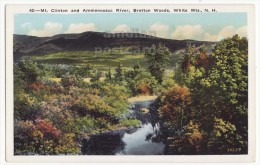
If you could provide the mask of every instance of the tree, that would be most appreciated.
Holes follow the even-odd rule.
[[[26,82],[29,83],[36,82],[40,77],[41,79],[42,74],[41,70],[38,68],[37,63],[30,60],[21,60],[17,65],[17,66],[16,70],[17,68],[16,74],[19,73],[19,75],[18,76]]]
[[[237,35],[223,40],[216,44],[211,55],[203,59],[201,53],[196,64],[202,64],[201,67],[204,71],[202,75],[195,77],[189,86],[192,93],[192,103],[194,119],[201,122],[201,127],[209,136],[213,134],[212,130],[216,130],[216,122],[224,126],[222,127],[229,127],[230,131],[234,127],[236,136],[241,136],[239,140],[243,143],[234,143],[243,148],[243,153],[247,153],[247,149],[245,149],[244,145],[248,140],[248,66],[247,62],[248,58],[248,42],[246,38],[241,38]],[[214,152],[226,152],[227,144],[222,138],[215,138],[214,142],[216,151]],[[216,145],[220,147],[220,143],[223,143],[222,149],[216,149]],[[206,63],[210,63],[210,67],[207,67]],[[212,139],[212,135],[211,137],[205,137]]]
[[[135,65],[134,65],[133,69],[125,72],[125,77],[126,81],[130,82],[132,80],[139,74],[145,70],[140,66],[139,62]]]
[[[188,118],[189,110],[189,105],[191,104],[191,100],[190,93],[188,89],[188,88],[176,85],[170,89],[166,94],[161,97],[161,108],[159,108],[159,115],[164,124],[169,128],[174,128],[172,129],[177,130],[182,129],[183,126],[187,124],[189,117]]]
[[[193,67],[196,62],[196,52],[195,45],[187,44],[187,46],[183,54],[183,59],[181,63],[181,71],[184,73],[188,73],[189,70],[192,65]]]
[[[201,67],[205,69],[206,71],[209,70],[212,66],[212,57],[207,54],[206,49],[204,44],[199,50],[197,57],[196,62],[195,64],[196,68],[201,68]]]
[[[236,130],[236,126],[228,122],[221,119],[215,118],[214,122],[213,131],[210,133],[209,138],[207,145],[209,149],[208,150],[209,154],[212,153],[217,153],[222,154],[228,152],[232,153],[232,151],[227,151],[234,148],[236,148],[237,151],[235,152],[240,153],[247,152],[247,145],[248,143],[242,139],[242,136],[238,134]]]
[[[207,55],[204,47],[201,47],[198,53],[198,56],[192,55],[196,61],[191,60],[189,70],[186,74],[186,79],[180,79],[179,83],[183,83],[189,87],[192,97],[192,106],[196,112],[193,113],[198,120],[204,119],[205,125],[202,121],[202,127],[206,126],[210,130],[214,123],[214,118],[217,117],[235,124],[238,129],[242,129],[241,133],[246,135],[247,124],[247,80],[247,73],[248,75],[247,66],[248,43],[246,38],[241,38],[237,35],[223,40],[216,44],[211,55]],[[182,73],[178,73],[179,75],[183,75]],[[188,48],[189,51],[192,48]]]
[[[174,143],[169,141],[169,145],[173,145],[173,151],[179,153],[189,154],[189,151],[204,153],[220,154],[231,153],[228,148],[237,148],[239,153],[247,153],[248,139],[248,63],[248,42],[246,38],[241,38],[237,35],[223,40],[216,44],[211,54],[208,55],[203,45],[196,54],[195,48],[190,47],[185,55],[177,74],[177,83],[184,84],[189,88],[189,94],[181,96],[179,90],[171,90],[162,95],[161,104],[159,110],[161,121],[169,127],[180,130],[180,135],[179,133],[169,138],[175,139]],[[191,140],[194,133],[202,138],[199,143],[199,151],[196,147],[192,149]],[[181,103],[185,98],[189,98],[185,105]],[[197,123],[196,125],[188,124],[188,122]]]
[[[112,76],[111,69],[109,66],[109,70],[107,76],[107,78],[110,82],[112,80]]]
[[[63,87],[68,88],[75,86],[78,86],[82,83],[82,79],[78,77],[77,77],[74,75],[66,74],[68,75],[63,76],[61,80],[61,83]]]
[[[166,148],[167,155],[168,154],[188,154],[186,155],[193,154],[191,155],[198,154],[202,154],[206,152],[202,150],[206,149],[202,146],[204,145],[203,137],[204,139],[203,134],[200,128],[200,124],[191,121],[186,125],[185,125],[181,132],[175,133],[175,135],[167,138],[167,141],[168,145]]]
[[[214,95],[214,101],[218,103],[213,108],[221,110],[218,115],[218,116],[234,124],[240,132],[242,134],[247,135],[248,107],[248,42],[246,38],[241,38],[237,35],[234,35],[233,37],[225,39],[217,44],[214,49],[212,55],[214,65],[205,81],[209,82],[210,86],[208,90],[212,90],[213,91],[212,95]]]
[[[97,70],[96,73],[95,72],[93,77],[92,75],[91,82],[98,82],[100,79],[102,74],[100,70]]]
[[[167,47],[161,44],[158,45],[153,45],[149,48],[146,48],[145,51],[145,56],[149,65],[148,70],[149,68],[149,70],[153,77],[154,76],[159,83],[161,83],[163,80],[163,76],[165,69],[167,65],[168,60],[169,62],[169,57],[171,53]]]
[[[140,70],[141,68],[139,61],[138,62],[134,67],[133,66],[134,71]]]
[[[111,106],[113,111],[113,115],[114,115],[119,118],[127,112],[129,106],[128,101],[127,99],[129,98],[128,93],[128,92],[125,86],[120,85],[116,84],[104,84],[102,87],[101,91],[101,95],[104,97],[102,99],[110,106]]]
[[[137,69],[133,72],[131,72],[133,77],[127,79],[131,90],[134,96],[139,94],[146,95],[153,94],[155,92],[155,88],[157,87],[158,82],[155,78],[155,77],[151,75],[152,74],[148,72],[143,69]]]
[[[206,49],[204,44],[200,48],[196,48],[195,45],[188,44],[183,54],[183,58],[180,62],[180,65],[178,69],[177,67],[177,71],[175,77],[175,78],[180,85],[184,85],[190,88],[192,88],[190,87],[195,84],[193,82],[196,78],[200,78],[204,76],[204,75],[208,70],[211,66],[211,60],[210,56],[206,53]]]
[[[124,79],[124,72],[122,66],[123,68],[123,66],[121,62],[117,65],[119,66],[116,68],[115,80],[119,82],[122,82]]]

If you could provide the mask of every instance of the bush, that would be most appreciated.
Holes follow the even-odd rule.
[[[57,147],[56,145],[54,152],[55,150],[55,154],[59,154],[72,155],[76,155],[81,153],[80,147],[79,143],[75,142],[75,139],[76,137],[74,133],[66,133],[68,134],[64,134],[59,141]]]
[[[203,147],[203,135],[200,129],[200,125],[197,123],[193,123],[191,120],[183,129],[182,131],[175,134],[176,135],[172,137],[168,137],[167,141],[168,145],[167,152],[169,154],[202,154],[204,148]]]
[[[81,85],[83,80],[81,78],[74,76],[76,75],[70,75],[69,74],[65,75],[63,78],[62,76],[61,82],[62,86],[66,88],[72,87],[75,86],[79,86]]]
[[[30,60],[23,60],[19,62],[16,66],[17,68],[15,69],[16,73],[14,74],[19,74],[18,76],[26,82],[29,83],[35,82],[41,78],[43,73],[42,72],[37,65],[38,64]]]
[[[158,83],[158,82],[150,73],[143,70],[142,70],[138,72],[137,73],[133,79],[128,79],[129,85],[132,92],[134,96],[141,94],[144,95],[154,94],[154,89],[157,87]]]
[[[210,135],[208,143],[209,153],[217,153],[224,154],[228,152],[228,149],[236,148],[240,150],[238,151],[236,152],[238,153],[247,153],[247,141],[243,140],[241,135],[237,134],[236,128],[235,125],[234,125],[229,122],[225,121],[221,119],[215,118],[214,123],[213,129]]]
[[[54,151],[58,144],[58,140],[60,139],[61,135],[61,131],[56,128],[52,123],[46,120],[36,120],[34,124],[32,121],[19,121],[15,123],[15,132],[14,136],[15,150],[15,154],[33,154],[48,155],[52,155],[56,153]]]
[[[191,100],[190,93],[188,89],[188,88],[176,85],[170,89],[167,93],[161,96],[161,106],[158,111],[159,112],[159,116],[163,123],[163,124],[169,128],[172,128],[176,130],[178,129],[182,129],[183,126],[187,124],[188,120],[189,108],[190,103],[191,105]]]
[[[121,121],[119,125],[122,126],[129,127],[130,126],[137,127],[141,125],[141,122],[139,120],[135,119],[126,119],[122,121],[122,123]]]

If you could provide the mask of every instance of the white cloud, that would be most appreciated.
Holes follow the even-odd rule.
[[[205,33],[204,34],[204,35],[202,39],[204,41],[217,41],[218,39],[218,35],[211,34],[207,32]]]
[[[27,23],[24,23],[20,26],[24,29],[31,29],[32,28],[32,24],[29,22],[25,22]]]
[[[62,32],[62,24],[53,22],[47,22],[42,29],[36,29],[30,30],[28,34],[34,36],[44,37],[48,36],[52,36],[58,34]]]
[[[112,31],[112,33],[121,33],[132,32],[133,31],[129,26],[125,24],[123,24],[116,26]]]
[[[241,27],[236,30],[236,34],[238,34],[238,35],[243,37],[247,37],[247,26],[243,26]]]
[[[64,33],[80,33],[88,31],[97,31],[97,28],[95,24],[94,23],[90,23],[84,24],[85,23],[80,23],[78,24],[70,24],[70,26],[69,26],[67,31]]]
[[[168,35],[169,27],[168,25],[156,23],[152,25],[151,25],[149,29],[150,30],[148,31],[155,32],[157,37],[161,37],[168,38],[167,35]]]
[[[174,32],[172,33],[172,37],[175,39],[199,39],[203,33],[203,29],[201,25],[186,25],[182,26],[177,26]]]
[[[172,34],[172,38],[177,39],[191,39],[207,41],[219,41],[223,39],[228,37],[232,37],[233,35],[237,34],[241,37],[246,37],[247,35],[247,27],[245,26],[241,26],[243,27],[236,28],[232,26],[227,26],[223,28],[216,34],[212,34],[208,32],[205,31],[201,25],[186,25],[182,26],[177,26],[175,30]]]
[[[236,30],[233,26],[227,26],[223,28],[218,34],[218,40],[220,40],[234,35]]]
[[[237,34],[242,37],[246,37],[247,35],[247,27],[245,26],[237,28],[237,29],[232,26],[227,26],[223,28],[218,34],[218,40],[225,39],[223,38],[231,37],[236,34]]]

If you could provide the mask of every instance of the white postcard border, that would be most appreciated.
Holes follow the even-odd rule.
[[[159,162],[166,162],[170,163],[173,162],[214,162],[249,162],[254,161],[255,157],[255,130],[256,132],[255,123],[255,88],[249,88],[249,143],[249,155],[220,155],[190,156],[126,156],[61,156],[47,156],[48,158],[46,160],[46,156],[13,156],[13,140],[13,135],[12,113],[11,109],[13,109],[12,88],[13,77],[12,74],[12,46],[13,41],[11,36],[13,35],[13,15],[12,11],[8,11],[7,7],[6,32],[6,75],[8,75],[6,78],[6,121],[8,121],[8,124],[6,128],[6,158],[8,162],[102,162],[106,163],[111,162],[152,162],[150,163]],[[254,33],[250,33],[255,32],[254,15],[254,7],[247,8],[243,6],[236,8],[232,8],[232,12],[235,11],[244,11],[248,12],[248,31],[250,31],[248,35],[249,45],[249,87],[255,87],[255,38]],[[19,12],[24,9],[19,6],[15,11]],[[230,7],[226,9],[226,4],[223,11],[231,9]]]

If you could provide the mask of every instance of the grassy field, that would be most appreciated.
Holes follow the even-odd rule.
[[[68,51],[64,52],[61,52],[43,55],[34,55],[29,57],[30,59],[39,63],[56,64],[88,64],[98,67],[117,67],[120,61],[123,65],[123,66],[127,68],[132,67],[138,63],[144,68],[148,67],[144,54],[131,54],[130,52],[122,51],[118,53],[114,52],[100,52],[96,53],[93,51]],[[181,55],[175,53],[170,56],[170,60],[169,67],[171,67],[175,66],[176,62],[178,62],[181,56]]]
[[[95,52],[87,51],[73,51],[71,52],[60,52],[51,54],[43,55],[35,55],[30,57],[31,59],[40,63],[57,64],[89,64],[97,66],[107,66],[114,67],[118,66],[119,61],[120,62],[122,63],[124,67],[131,67],[138,63],[139,61],[140,65],[141,65],[145,67],[146,65],[145,59],[143,54],[124,54],[104,53],[100,53],[96,54]]]

